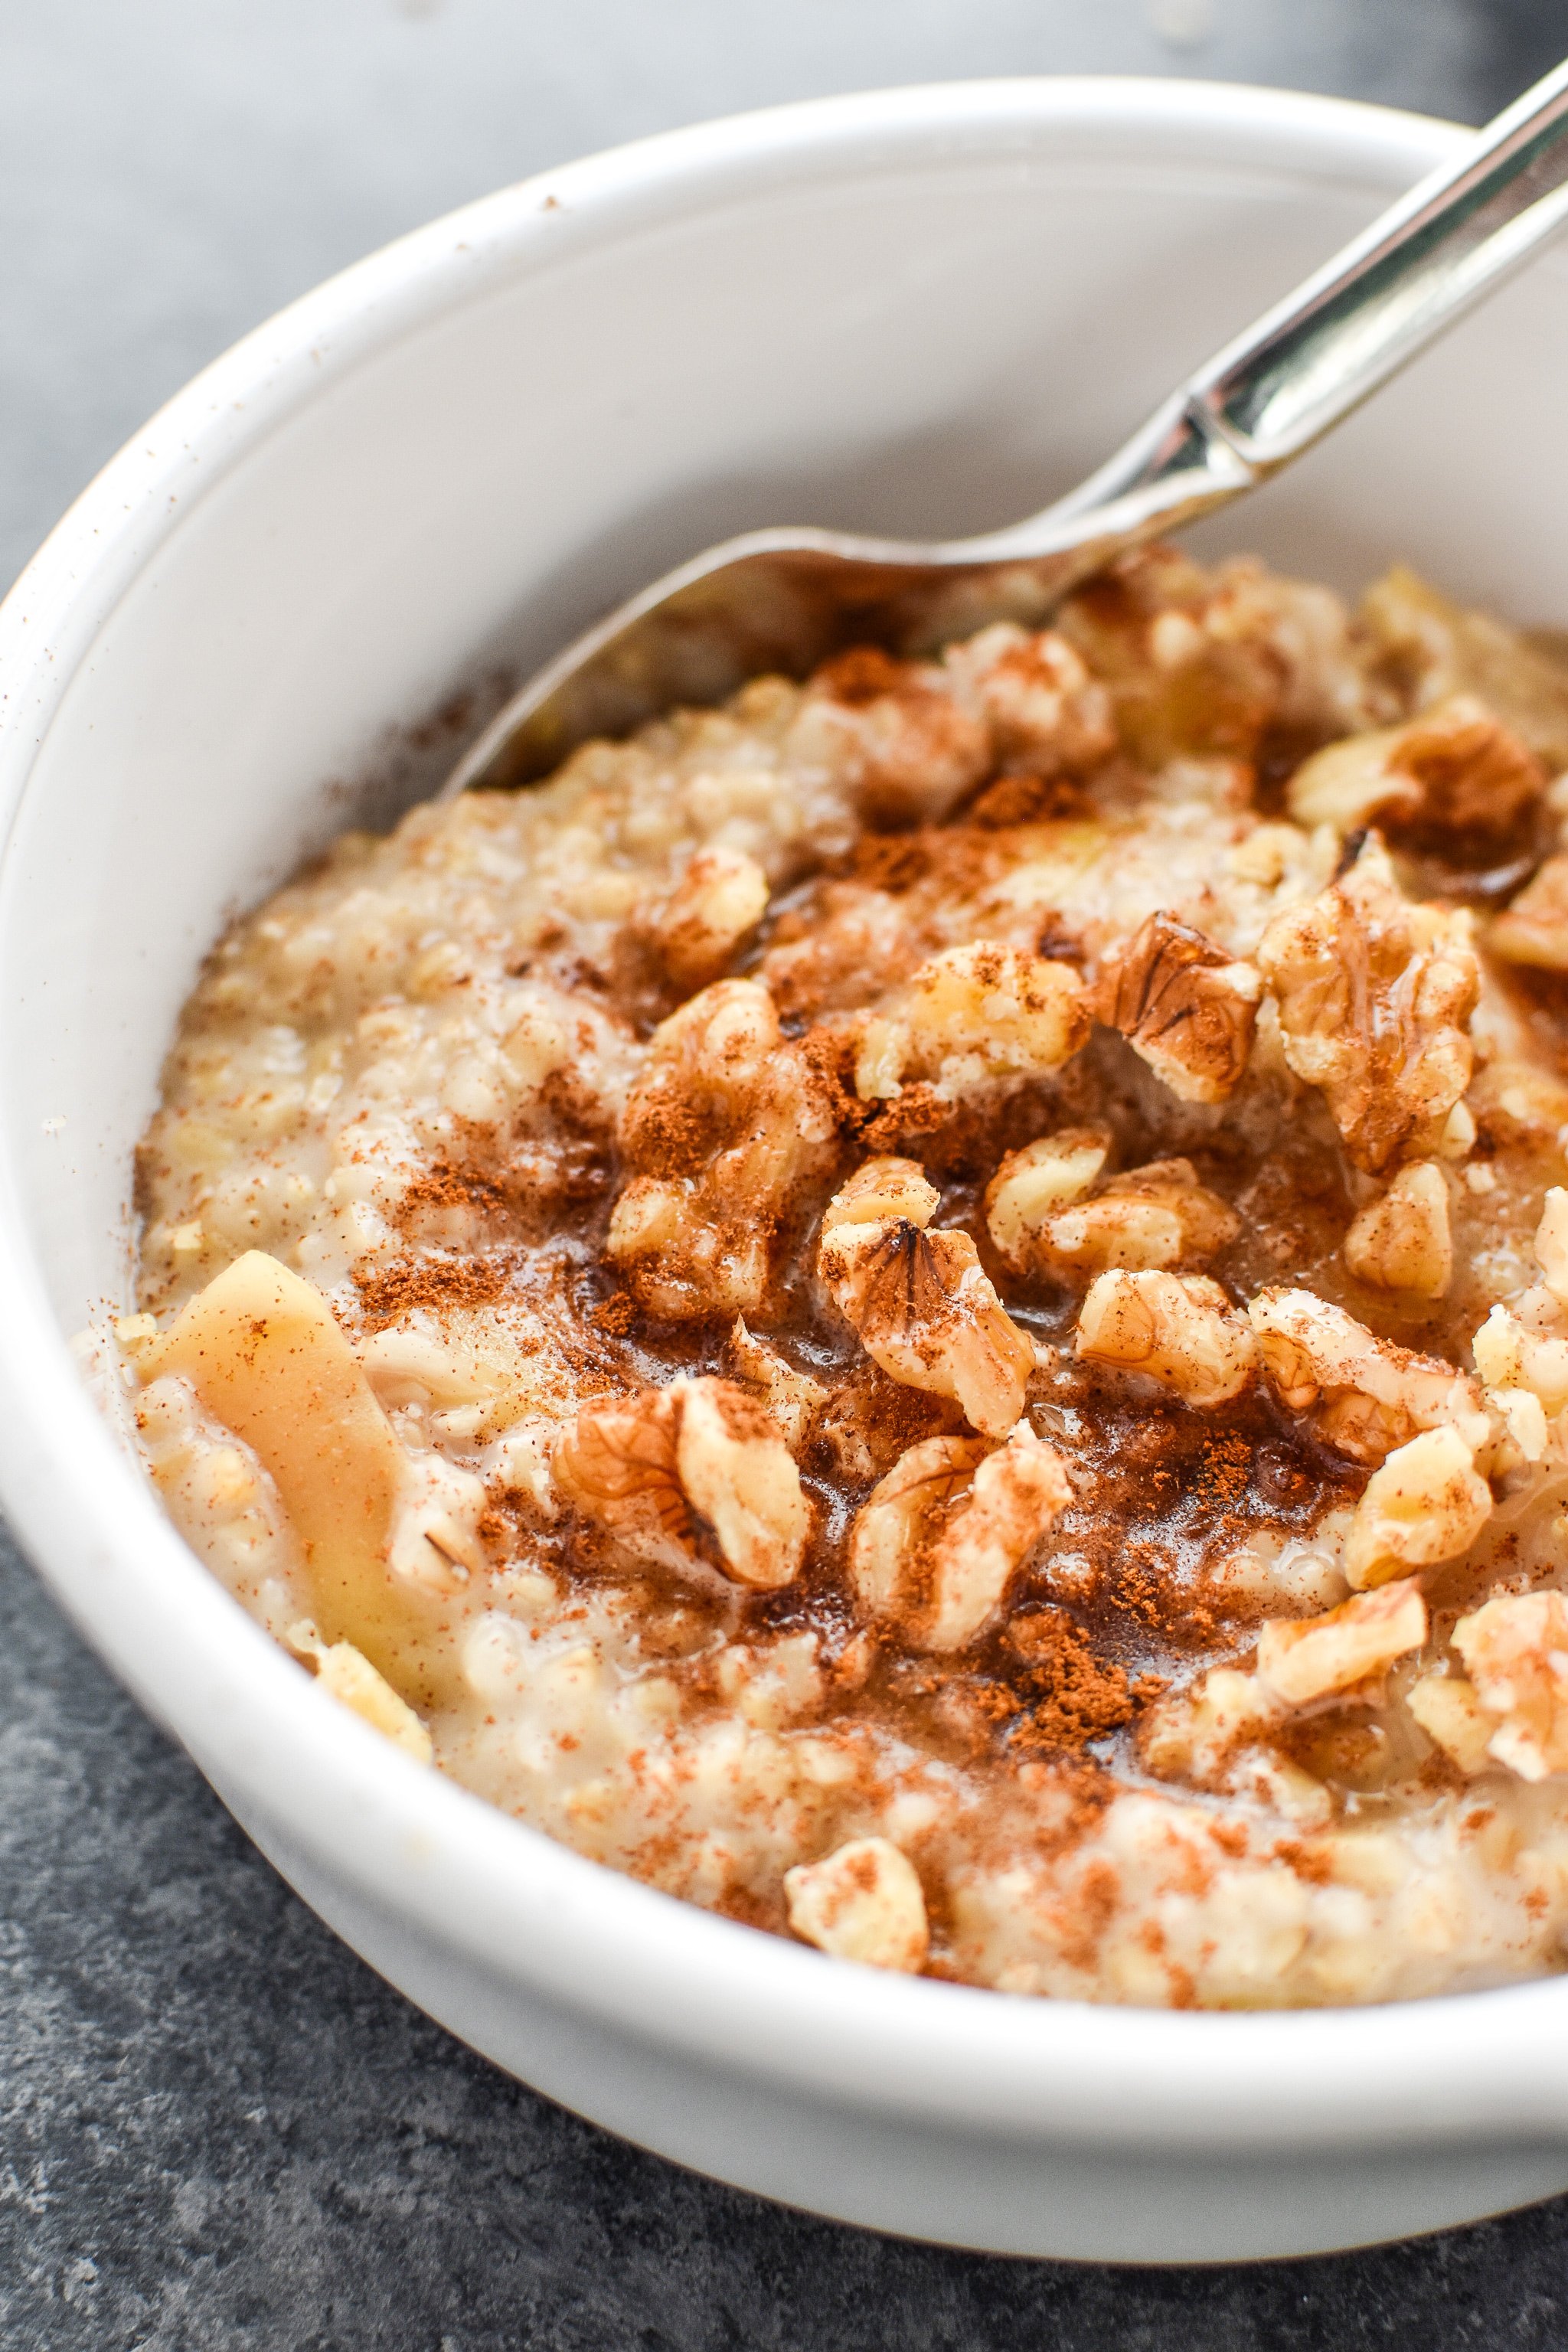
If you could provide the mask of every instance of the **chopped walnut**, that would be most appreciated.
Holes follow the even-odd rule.
[[[1568,1769],[1568,1598],[1555,1589],[1495,1598],[1455,1625],[1452,1644],[1463,1661],[1479,1700],[1493,1726],[1487,1748],[1490,1756],[1530,1782]]]
[[[1360,1212],[1346,1233],[1342,1250],[1347,1267],[1360,1280],[1371,1286],[1430,1299],[1446,1295],[1453,1274],[1449,1192],[1439,1166],[1426,1160],[1401,1169],[1382,1196]]]
[[[1039,776],[1088,772],[1115,751],[1117,740],[1108,695],[1065,638],[1049,630],[1032,634],[1012,623],[999,623],[948,650],[944,665],[959,692],[981,712],[990,730],[994,761],[1005,768],[1025,767]]]
[[[839,1190],[825,1214],[816,1265],[835,1302],[876,1361],[896,1381],[955,1401],[973,1427],[993,1437],[1006,1435],[1019,1418],[1034,1359],[1032,1345],[1004,1310],[969,1236],[954,1230],[926,1231],[939,1197],[916,1162],[891,1158],[869,1160]]]
[[[690,859],[674,889],[655,912],[647,929],[670,980],[685,994],[719,978],[741,943],[762,919],[770,896],[766,875],[752,857],[720,844],[700,851]]]
[[[941,1194],[917,1161],[895,1156],[883,1156],[866,1160],[844,1183],[828,1202],[823,1215],[821,1232],[823,1242],[841,1229],[858,1226],[871,1219],[906,1219],[924,1229],[939,1204]]]
[[[1263,983],[1253,965],[1234,959],[1201,931],[1163,911],[1152,915],[1103,972],[1092,1000],[1097,1018],[1121,1032],[1162,1082],[1182,1101],[1212,1103],[1232,1095],[1244,1072],[1252,1044]]]
[[[1261,1680],[1285,1703],[1295,1707],[1350,1689],[1426,1641],[1427,1610],[1415,1580],[1408,1579],[1358,1594],[1321,1616],[1300,1620],[1271,1620],[1263,1626],[1258,1646],[1258,1672]]]
[[[1074,1336],[1079,1358],[1141,1372],[1174,1390],[1184,1402],[1198,1406],[1212,1406],[1241,1394],[1253,1377],[1258,1348],[1244,1315],[1233,1308],[1220,1285],[1207,1278],[1157,1271],[1110,1271],[1097,1276],[1084,1299]]]
[[[633,1557],[682,1569],[697,1558],[695,1531],[676,1465],[679,1402],[673,1388],[649,1389],[626,1400],[595,1402],[584,1406],[558,1441],[552,1466],[561,1491]]]
[[[1521,1141],[1555,1140],[1568,1126],[1568,1083],[1548,1071],[1500,1051],[1479,1073],[1468,1093],[1466,1107],[1472,1110],[1479,1133],[1495,1147],[1503,1148]]]
[[[676,1464],[680,1485],[692,1507],[711,1528],[728,1573],[752,1588],[773,1589],[792,1581],[803,1562],[812,1516],[793,1456],[766,1412],[730,1381],[707,1376],[677,1382],[680,1404]]]
[[[1486,945],[1491,953],[1508,962],[1557,971],[1568,970],[1568,856],[1557,855],[1547,858],[1531,880],[1485,932]]]
[[[733,1580],[762,1590],[789,1583],[799,1570],[810,1529],[810,1511],[793,1457],[772,1423],[755,1402],[730,1382],[711,1376],[684,1380],[622,1400],[595,1402],[583,1406],[558,1443],[552,1467],[560,1489],[634,1557],[686,1569],[701,1558],[693,1512],[710,1528],[722,1567]]]
[[[1321,1089],[1352,1162],[1371,1173],[1380,1173],[1404,1154],[1433,1147],[1469,1080],[1474,1055],[1466,1025],[1479,996],[1479,975],[1465,913],[1405,901],[1381,844],[1371,835],[1347,872],[1318,898],[1274,917],[1261,940],[1257,959],[1278,1003],[1282,1048],[1295,1076]]]
[[[1347,1580],[1355,1591],[1376,1587],[1407,1571],[1455,1559],[1466,1552],[1489,1517],[1493,1507],[1490,1487],[1476,1471],[1473,1452],[1455,1428],[1445,1426],[1425,1431],[1391,1453],[1372,1476],[1359,1502],[1344,1545],[1343,1566]]]
[[[1001,1254],[1020,1271],[1092,1275],[1111,1268],[1168,1268],[1208,1259],[1228,1245],[1240,1232],[1240,1221],[1223,1200],[1200,1183],[1190,1162],[1183,1160],[1160,1160],[1110,1179],[1090,1200],[1036,1216],[1032,1196],[1040,1189],[1029,1154],[1039,1148],[1033,1145],[1005,1160],[986,1193],[988,1229]]]
[[[1525,1465],[1540,1463],[1546,1454],[1550,1434],[1545,1412],[1539,1398],[1524,1387],[1487,1391],[1487,1402],[1499,1425],[1489,1465],[1490,1475],[1500,1475]]]
[[[1302,1829],[1327,1828],[1333,1817],[1332,1799],[1321,1780],[1278,1752],[1272,1740],[1289,1709],[1259,1675],[1219,1666],[1163,1699],[1144,1718],[1139,1745],[1146,1768],[1161,1777],[1191,1779],[1196,1785],[1244,1796],[1266,1805]]]
[[[1280,1701],[1257,1675],[1228,1667],[1215,1667],[1196,1681],[1164,1696],[1146,1717],[1140,1742],[1143,1761],[1157,1775],[1175,1777],[1189,1773],[1201,1782],[1213,1780],[1238,1744],[1258,1738],[1280,1719]]]
[[[1435,1147],[1439,1159],[1451,1163],[1465,1161],[1476,1145],[1479,1131],[1476,1119],[1467,1101],[1461,1100],[1453,1107],[1445,1122]],[[1463,1171],[1463,1180],[1468,1188],[1476,1190],[1489,1189],[1485,1178],[1478,1184],[1469,1170]]]
[[[1503,1423],[1516,1458],[1538,1462],[1547,1448],[1546,1423],[1568,1408],[1568,1190],[1556,1186],[1548,1189],[1534,1237],[1534,1251],[1545,1279],[1515,1297],[1510,1306],[1495,1305],[1471,1343],[1478,1370],[1487,1386],[1489,1402]]]
[[[944,1653],[966,1646],[991,1618],[1011,1580],[1071,1496],[1058,1456],[1021,1421],[1000,1448],[992,1452],[979,1440],[938,1436],[914,1444],[874,1489],[856,1518],[850,1547],[850,1573],[862,1603],[875,1617],[896,1620],[900,1633],[918,1648]]]
[[[911,1444],[935,1433],[958,1433],[964,1426],[963,1415],[951,1401],[910,1387],[891,1378],[869,1354],[862,1354],[847,1368],[847,1374],[836,1385],[816,1425],[814,1454],[844,1486],[864,1490],[890,1470]]]
[[[862,1027],[864,1070],[858,1061],[857,1084],[865,1099],[887,1096],[907,1078],[930,1081],[949,1100],[1000,1081],[1052,1075],[1087,1041],[1090,1025],[1082,982],[1071,966],[986,941],[947,950],[921,965],[900,992]]]
[[[828,1398],[829,1391],[788,1362],[785,1358],[748,1328],[742,1317],[737,1318],[731,1336],[728,1356],[739,1378],[760,1394],[760,1401],[792,1452],[797,1454]]]
[[[1482,1706],[1473,1685],[1463,1677],[1434,1673],[1416,1681],[1405,1695],[1407,1710],[1425,1733],[1468,1778],[1486,1771],[1492,1761],[1488,1745],[1498,1724]]]
[[[1039,1234],[1057,1213],[1085,1198],[1101,1175],[1112,1145],[1109,1128],[1096,1126],[1064,1129],[1006,1155],[988,1185],[984,1198],[988,1233],[1002,1257],[1017,1271],[1028,1265]]]
[[[1477,1332],[1472,1344],[1477,1368],[1489,1391],[1499,1396],[1525,1391],[1536,1398],[1547,1418],[1555,1418],[1568,1404],[1568,1319],[1544,1286],[1536,1286],[1510,1307],[1498,1304]]]
[[[832,1167],[837,1126],[827,1085],[800,1047],[784,1039],[768,992],[750,980],[728,980],[704,990],[657,1029],[622,1121],[622,1146],[632,1174],[615,1205],[605,1250],[645,1309],[676,1319],[756,1311],[766,1293],[781,1229],[798,1209],[801,1188]]]
[[[1355,1461],[1375,1465],[1423,1430],[1451,1424],[1475,1452],[1489,1441],[1489,1423],[1475,1382],[1440,1360],[1424,1357],[1377,1338],[1349,1314],[1304,1289],[1270,1286],[1251,1300],[1247,1311],[1260,1347],[1265,1370],[1288,1411],[1313,1414],[1316,1435]]]
[[[795,1935],[834,1957],[900,1972],[918,1974],[924,1965],[930,1937],[920,1878],[900,1847],[880,1836],[849,1841],[817,1864],[793,1866],[784,1875],[789,1923]]]
[[[1296,772],[1288,789],[1289,814],[1305,826],[1328,823],[1347,835],[1375,819],[1443,832],[1500,835],[1512,827],[1542,795],[1546,773],[1536,755],[1475,696],[1459,694],[1435,704],[1406,723],[1331,744],[1309,758]]]
[[[1534,1251],[1542,1273],[1545,1286],[1560,1307],[1568,1308],[1568,1189],[1553,1185],[1545,1192],[1542,1214],[1533,1239]]]
[[[991,760],[990,730],[985,719],[955,694],[947,673],[938,665],[899,661],[874,648],[860,646],[824,666],[811,679],[789,737],[789,762],[803,771],[819,767],[843,779],[866,820],[883,825],[937,820],[983,779]]]
[[[857,1098],[865,1103],[896,1098],[902,1091],[902,1076],[909,1040],[901,1022],[873,1015],[858,1025],[853,1076]]]

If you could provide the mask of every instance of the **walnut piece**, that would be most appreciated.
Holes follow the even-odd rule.
[[[800,1189],[832,1167],[837,1124],[826,1083],[797,1045],[784,1040],[768,991],[748,980],[727,980],[703,990],[656,1030],[622,1121],[621,1144],[632,1174],[615,1204],[605,1250],[645,1309],[677,1320],[756,1311],[765,1296],[782,1227],[797,1210]]]
[[[1557,971],[1568,970],[1568,856],[1559,855],[1547,858],[1522,890],[1488,929],[1485,937],[1489,952],[1508,962]]]
[[[1401,1168],[1382,1196],[1360,1212],[1346,1233],[1342,1247],[1346,1266],[1359,1280],[1374,1286],[1432,1300],[1446,1295],[1452,1278],[1453,1260],[1448,1186],[1439,1166],[1430,1160]]]
[[[1084,1299],[1074,1336],[1079,1358],[1143,1373],[1174,1391],[1184,1402],[1198,1406],[1215,1405],[1241,1394],[1254,1376],[1258,1348],[1245,1316],[1232,1307],[1221,1286],[1205,1277],[1152,1271],[1110,1271],[1097,1276]]]
[[[748,1328],[742,1318],[738,1318],[731,1333],[727,1355],[738,1377],[753,1391],[792,1452],[797,1454],[828,1398],[829,1391],[788,1362],[785,1358]]]
[[[1353,1460],[1373,1465],[1424,1430],[1451,1424],[1475,1453],[1488,1443],[1490,1426],[1476,1383],[1439,1359],[1424,1357],[1377,1338],[1349,1314],[1305,1289],[1271,1286],[1255,1296],[1247,1309],[1269,1381],[1289,1412],[1313,1414],[1316,1435]]]
[[[900,992],[859,1025],[856,1087],[863,1099],[885,1098],[908,1079],[929,1081],[949,1101],[1002,1082],[1052,1075],[1084,1045],[1091,1028],[1083,985],[1073,967],[1005,946],[979,942],[946,950],[921,965]]]
[[[1145,1719],[1139,1743],[1147,1768],[1163,1778],[1190,1776],[1201,1783],[1214,1780],[1238,1744],[1255,1739],[1279,1721],[1281,1701],[1257,1675],[1228,1667],[1215,1667],[1196,1680],[1162,1698]]]
[[[1548,1423],[1568,1407],[1568,1189],[1549,1187],[1534,1237],[1534,1251],[1544,1279],[1514,1297],[1510,1305],[1496,1304],[1474,1337],[1473,1351],[1477,1368],[1487,1388],[1488,1402],[1506,1432],[1503,1453],[1494,1467],[1542,1460],[1549,1440]]]
[[[1089,1130],[1069,1130],[1006,1156],[986,1192],[985,1203],[990,1237],[1010,1266],[1021,1272],[1093,1275],[1110,1268],[1164,1268],[1206,1260],[1229,1244],[1240,1232],[1240,1221],[1223,1200],[1202,1185],[1185,1160],[1159,1160],[1106,1181],[1090,1199],[1062,1205],[1063,1192],[1106,1156],[1091,1140],[1068,1145],[1068,1138],[1089,1136]]]
[[[1468,1549],[1490,1516],[1493,1507],[1490,1487],[1476,1472],[1472,1450],[1455,1428],[1447,1425],[1425,1431],[1391,1453],[1373,1474],[1358,1503],[1345,1543],[1342,1566],[1348,1581],[1357,1591],[1379,1586],[1407,1571],[1458,1558]]]
[[[1349,870],[1318,898],[1274,917],[1258,945],[1258,961],[1278,1003],[1283,1052],[1295,1076],[1321,1088],[1352,1162],[1378,1175],[1404,1155],[1432,1148],[1468,1082],[1474,1056],[1466,1026],[1478,1000],[1480,972],[1469,941],[1469,917],[1463,912],[1405,901],[1380,842],[1370,835]]]
[[[900,1849],[883,1836],[850,1841],[816,1864],[796,1865],[784,1874],[789,1925],[796,1936],[835,1957],[900,1972],[918,1974],[925,1963],[929,1942],[927,1916],[919,1876]]]
[[[1272,1620],[1262,1627],[1258,1648],[1258,1675],[1264,1684],[1289,1706],[1297,1706],[1346,1690],[1383,1670],[1396,1658],[1425,1643],[1428,1612],[1415,1580],[1409,1579],[1359,1594],[1320,1616],[1300,1620]]]
[[[1559,1306],[1568,1309],[1568,1189],[1553,1185],[1545,1192],[1542,1214],[1533,1239],[1533,1249],[1547,1288]]]
[[[958,1231],[926,1231],[940,1197],[914,1161],[888,1157],[866,1162],[830,1202],[823,1222],[816,1269],[837,1306],[881,1369],[906,1385],[953,1399],[974,1428],[990,1436],[1004,1437],[1019,1420],[1034,1360],[1032,1344],[1004,1310],[969,1236]]]
[[[742,941],[756,928],[766,909],[770,894],[767,877],[753,857],[719,844],[699,851],[689,860],[673,890],[655,911],[648,925],[650,936],[670,981],[685,994],[720,977]]]
[[[1479,1132],[1494,1146],[1504,1147],[1520,1142],[1554,1141],[1560,1129],[1568,1125],[1568,1083],[1547,1070],[1500,1051],[1480,1069],[1468,1092],[1465,1107],[1472,1112]]]
[[[1196,1786],[1241,1796],[1283,1816],[1300,1830],[1316,1831],[1331,1825],[1334,1801],[1322,1781],[1279,1751],[1277,1734],[1289,1709],[1257,1674],[1219,1667],[1166,1696],[1146,1715],[1141,1727],[1140,1749],[1145,1767],[1162,1778],[1185,1779]]]
[[[973,1640],[993,1615],[1010,1580],[1071,1496],[1058,1454],[1020,1421],[1001,1447],[992,1452],[982,1441],[938,1436],[911,1446],[874,1489],[856,1518],[850,1547],[850,1574],[862,1605],[876,1618],[893,1620],[913,1646],[936,1653],[961,1649]]]
[[[1507,832],[1539,801],[1546,784],[1546,772],[1538,757],[1475,696],[1458,694],[1434,704],[1406,723],[1331,743],[1305,761],[1291,779],[1287,796],[1290,815],[1306,827],[1326,823],[1347,834],[1376,819],[1444,832],[1495,835]]]
[[[585,1403],[557,1442],[552,1463],[555,1483],[564,1496],[636,1558],[678,1568],[688,1567],[697,1556],[695,1531],[677,1469],[676,1450],[679,1406],[673,1388],[649,1389],[630,1398]]]
[[[1547,1418],[1555,1418],[1568,1404],[1568,1319],[1543,1285],[1534,1286],[1510,1307],[1495,1305],[1471,1343],[1477,1368],[1490,1392],[1500,1397],[1522,1391],[1535,1396]]]
[[[1009,1265],[1020,1272],[1029,1265],[1037,1234],[1056,1213],[1087,1196],[1101,1174],[1111,1148],[1111,1130],[1102,1126],[1067,1128],[1005,1155],[984,1196],[988,1232],[994,1246]]]
[[[1568,1769],[1568,1599],[1555,1590],[1497,1597],[1458,1622],[1451,1636],[1481,1706],[1493,1724],[1487,1752],[1529,1782]]]
[[[1524,1388],[1488,1390],[1486,1401],[1498,1423],[1497,1437],[1488,1464],[1491,1475],[1498,1475],[1526,1464],[1537,1464],[1544,1458],[1550,1437],[1546,1413],[1538,1397]]]
[[[756,1589],[777,1589],[799,1572],[810,1530],[810,1511],[794,1459],[764,1411],[732,1382],[705,1375],[640,1391],[631,1398],[585,1403],[557,1444],[553,1465],[557,1484],[565,1496],[635,1558],[687,1570],[701,1558],[694,1513],[710,1528],[723,1570],[731,1580]]]
[[[1263,982],[1252,964],[1234,959],[1202,931],[1161,910],[1149,918],[1127,946],[1107,965],[1093,993],[1096,1018],[1121,1032],[1162,1082],[1182,1101],[1214,1103],[1228,1098],[1243,1076],[1252,1045]]]
[[[675,1460],[680,1485],[692,1507],[711,1528],[727,1571],[737,1580],[757,1589],[773,1589],[792,1581],[802,1565],[812,1517],[794,1458],[766,1412],[731,1382],[710,1375],[677,1383],[681,1406]]]
[[[1473,1685],[1462,1677],[1436,1673],[1418,1679],[1405,1695],[1407,1710],[1426,1735],[1468,1778],[1484,1772],[1491,1763],[1488,1745],[1498,1724],[1482,1706]]]

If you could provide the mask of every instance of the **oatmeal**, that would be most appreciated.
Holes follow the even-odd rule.
[[[323,1687],[407,1753],[602,1864],[833,1956],[1023,1993],[1215,2008],[1363,2001],[1500,1982],[1563,1967],[1568,1885],[1568,679],[1551,653],[1395,571],[1350,613],[1325,590],[1159,550],[1120,563],[1035,633],[1005,623],[920,662],[868,648],[575,753],[544,787],[417,808],[384,840],[354,834],[220,940],[184,1012],[139,1163],[140,1299],[118,1328],[121,1374],[151,1475],[200,1557]]]

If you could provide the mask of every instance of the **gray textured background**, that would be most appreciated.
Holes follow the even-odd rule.
[[[84,1653],[9,1549],[0,1555],[0,2344],[82,2352],[1304,2352],[1568,2347],[1568,2203],[1376,2253],[1246,2271],[1141,2273],[1009,2263],[913,2247],[786,2214],[630,2151],[500,2076],[407,2007],[321,1929],[252,1852],[201,1782]],[[623,138],[757,104],[893,82],[1023,71],[1191,72],[1342,91],[1479,121],[1568,48],[1568,0],[0,0],[0,583],[9,579],[93,469],[193,371],[268,310],[394,234],[507,180]]]

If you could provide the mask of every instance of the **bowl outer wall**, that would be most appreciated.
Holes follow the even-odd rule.
[[[85,493],[0,609],[0,772],[6,942],[26,932],[26,985],[14,948],[0,1013],[5,1125],[0,1174],[0,1497],[54,1591],[92,1643],[241,1809],[278,1824],[311,1865],[520,1988],[762,2085],[1023,2141],[1121,2148],[1340,2147],[1562,2129],[1567,1986],[1555,1982],[1373,2011],[1219,2018],[1008,2000],[960,1988],[875,1977],[730,1925],[596,1867],[405,1762],[315,1692],[190,1557],[90,1405],[72,1358],[35,1112],[51,1079],[37,1066],[48,945],[37,910],[39,804],[86,755],[63,725],[120,612],[230,479],[332,389],[470,307],[668,220],[841,174],[936,168],[954,153],[1125,157],[1131,148],[1167,170],[1208,168],[1349,185],[1364,212],[1453,146],[1452,130],[1368,108],[1196,84],[1039,83],[963,86],[797,107],[642,143],[503,193],[378,254],[259,330],[175,399]],[[590,2085],[557,2093],[595,2112]],[[79,1168],[52,1188],[68,1205]]]

